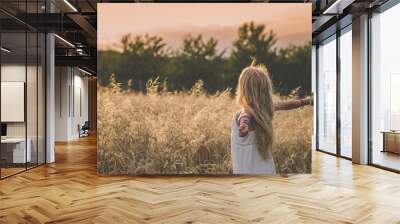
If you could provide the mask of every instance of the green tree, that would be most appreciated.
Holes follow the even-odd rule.
[[[111,74],[115,74],[115,78],[118,83],[122,83],[125,88],[131,88],[135,90],[144,91],[146,81],[158,77],[164,89],[173,90],[188,90],[199,80],[204,81],[204,89],[209,92],[224,90],[229,87],[235,89],[239,75],[242,69],[250,64],[253,59],[266,65],[271,75],[275,90],[283,95],[287,95],[300,86],[300,95],[309,94],[311,89],[311,42],[301,46],[291,46],[277,50],[275,46],[278,39],[273,31],[267,31],[265,25],[248,22],[239,27],[236,40],[232,43],[232,48],[222,52],[217,51],[218,41],[212,37],[207,39],[200,35],[193,36],[189,34],[183,38],[181,47],[174,51],[169,50],[161,37],[148,35],[140,36],[125,35],[121,38],[119,47],[120,51],[107,50],[98,52],[98,63],[99,83],[107,86]]]
[[[121,58],[121,54],[119,52],[112,50],[99,50],[97,54],[97,58],[98,64],[97,68],[98,72],[98,81],[100,85],[104,85],[105,86],[109,84],[109,78],[111,74],[119,72],[119,68],[118,65]]]
[[[274,74],[276,74],[275,79],[275,87],[279,90],[280,94],[284,95],[288,95],[293,89],[300,87],[299,95],[305,95],[310,94],[311,90],[311,43],[308,43],[302,46],[291,46],[284,48],[279,51],[278,66],[275,66]]]
[[[212,92],[220,90],[224,84],[222,78],[224,63],[223,57],[224,52],[218,53],[217,48],[216,49],[218,43],[216,39],[212,38],[205,40],[202,35],[192,36],[191,34],[184,37],[182,46],[176,55],[175,62],[174,71],[170,73],[168,79],[175,89],[190,89],[197,80],[203,80],[205,84],[205,89]]]
[[[262,63],[266,65],[269,70],[275,65],[277,56],[275,45],[277,41],[276,34],[272,30],[266,31],[265,25],[261,24],[258,25],[253,22],[245,23],[239,27],[238,32],[238,38],[234,41],[233,46],[230,64],[232,71],[231,75],[227,80],[232,87],[236,86],[238,76],[243,68],[251,64],[253,59],[257,61],[257,63]]]
[[[129,34],[122,37],[121,42],[121,46],[122,50],[121,59],[119,62],[119,71],[117,74],[117,80],[123,83],[128,83],[128,80],[132,79],[133,83],[132,88],[139,90],[144,90],[145,84],[147,80],[155,77],[162,73],[162,68],[166,62],[167,52],[165,48],[166,45],[161,37],[147,35],[134,37],[130,34]]]

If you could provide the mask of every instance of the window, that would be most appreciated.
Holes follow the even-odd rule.
[[[400,50],[400,33],[397,28],[400,20],[400,5],[397,5],[381,13],[373,15],[371,19],[371,61],[371,79],[370,118],[371,122],[370,131],[372,144],[371,149],[371,161],[373,164],[397,170],[400,170],[400,105],[399,101],[400,93],[400,64],[398,58]]]
[[[336,69],[336,37],[335,35],[319,45],[318,52],[318,101],[317,105],[318,109],[318,149],[324,151],[332,153],[336,153],[336,90],[336,78],[337,74]]]
[[[352,93],[352,37],[351,26],[349,26],[341,31],[340,42],[340,93],[340,154],[345,157],[352,158]]]

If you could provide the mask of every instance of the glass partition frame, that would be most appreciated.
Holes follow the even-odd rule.
[[[20,67],[18,70],[24,78],[24,122],[6,122],[20,125],[19,133],[12,135],[22,135],[18,138],[24,139],[24,150],[21,164],[18,162],[18,170],[6,170],[6,166],[10,165],[3,157],[5,156],[4,150],[12,151],[15,149],[8,150],[6,143],[0,145],[0,180],[46,163],[46,34],[20,21],[15,20],[18,25],[11,30],[3,29],[0,22],[0,46],[7,50],[1,50],[0,59],[0,81],[6,81],[1,79],[6,75],[6,66],[12,67],[12,63],[18,63],[13,67]],[[47,3],[43,0],[29,1],[29,8],[28,1],[19,2],[20,13],[27,15],[26,13],[42,13],[47,10],[42,7]],[[12,159],[11,165],[17,166],[13,155],[7,157],[7,161]],[[16,41],[17,45],[12,41],[14,36],[20,37],[21,42]],[[16,132],[13,130],[7,130],[7,137],[3,140],[8,140],[9,132]],[[7,41],[11,48],[6,47],[5,39],[8,35]],[[14,20],[11,15],[3,14]],[[7,3],[1,2],[0,7]],[[6,108],[2,108],[0,103],[0,111]],[[9,62],[13,60],[18,62]],[[22,128],[24,133],[22,134]]]

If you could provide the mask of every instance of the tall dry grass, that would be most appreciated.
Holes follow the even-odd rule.
[[[198,82],[190,91],[172,93],[167,91],[155,80],[148,82],[146,94],[122,90],[114,81],[109,87],[99,87],[98,94],[98,173],[119,174],[228,174],[232,172],[230,149],[230,127],[232,116],[238,108],[228,90],[210,96],[202,91],[202,82]],[[311,169],[311,140],[313,112],[312,107],[308,106],[303,108],[287,111],[276,112],[273,123],[275,135],[275,140],[273,152],[278,171],[282,173],[309,173]],[[279,96],[274,98],[279,101]]]

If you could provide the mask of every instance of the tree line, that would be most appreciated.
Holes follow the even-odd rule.
[[[229,50],[217,51],[218,41],[214,38],[205,38],[201,35],[187,35],[183,38],[181,46],[176,50],[171,50],[161,37],[149,35],[135,36],[128,34],[122,37],[120,41],[120,51],[112,50],[98,50],[98,76],[100,85],[108,85],[112,74],[117,82],[121,83],[123,88],[139,91],[144,91],[147,80],[156,78],[165,83],[169,91],[182,90],[188,90],[199,80],[203,80],[205,90],[211,93],[229,88],[235,90],[240,72],[254,60],[265,65],[269,71],[276,92],[282,95],[287,95],[296,89],[300,95],[310,94],[311,88],[311,43],[306,43],[301,46],[290,46],[278,49],[276,45],[278,40],[276,35],[272,30],[267,31],[265,25],[248,22],[238,27],[237,36]]]

